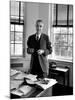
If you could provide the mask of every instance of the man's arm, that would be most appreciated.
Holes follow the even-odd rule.
[[[49,41],[49,37],[47,35],[46,44],[46,49],[44,50],[44,54],[45,56],[51,54],[52,52],[51,42]]]

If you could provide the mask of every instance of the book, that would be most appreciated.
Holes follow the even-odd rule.
[[[32,91],[32,87],[31,87],[27,85],[24,85],[19,88],[12,91],[10,92],[13,94],[20,96],[26,95]]]

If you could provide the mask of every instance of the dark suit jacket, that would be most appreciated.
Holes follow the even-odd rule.
[[[45,52],[41,55],[38,55],[39,61],[41,67],[43,72],[47,73],[48,76],[49,68],[49,64],[47,60],[46,56],[52,53],[51,41],[50,43],[49,39],[47,35],[42,33],[40,39],[40,49],[43,49],[44,51]],[[29,54],[33,54],[31,56],[31,62],[30,67],[33,67],[33,60],[35,60],[34,57],[34,55],[37,50],[35,50],[36,43],[35,45],[36,41],[35,43],[36,39],[36,34],[31,35],[28,39],[27,44],[28,46],[27,51]]]

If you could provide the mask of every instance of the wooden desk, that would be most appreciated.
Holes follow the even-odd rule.
[[[60,78],[58,77],[61,76],[63,80],[63,85],[66,85],[66,82],[68,87],[69,85],[69,68],[65,68],[57,67],[55,68],[50,68],[49,71],[49,77],[54,78],[52,76],[53,74],[56,78],[56,79]]]
[[[53,86],[49,88],[44,91],[43,91],[39,94],[35,97],[47,97],[54,96],[58,96],[71,95],[73,94],[73,88],[71,87],[66,86],[56,83],[58,84],[56,84]]]
[[[18,96],[11,93],[13,92],[10,93],[10,97],[11,99],[20,98],[25,98],[38,97],[43,97],[54,96],[67,95],[72,95],[73,93],[73,88],[68,86],[58,84],[57,82],[55,85],[51,85],[53,86],[46,88],[48,89],[44,89],[40,88],[37,84],[34,84],[32,87],[32,91],[29,91],[31,92],[26,95]],[[17,71],[15,71],[16,75],[13,75],[14,73],[10,73],[12,74],[11,76],[11,78],[12,82],[11,83],[14,81],[16,81],[18,83],[14,84],[16,88],[18,84],[21,84],[20,81],[22,81],[22,79],[15,79],[15,78],[17,75],[18,74]],[[64,80],[64,76],[63,73],[64,75],[63,71],[59,71],[59,68],[55,68],[57,69],[52,69],[53,71],[57,71],[63,75],[63,78]],[[21,78],[25,77],[26,74],[23,73],[22,75],[22,71],[20,74],[20,75],[21,76],[16,78]],[[69,71],[67,70],[66,68],[65,73]],[[12,75],[14,76],[12,78]],[[19,83],[18,82],[19,81]]]
[[[29,97],[26,98],[38,97],[44,97],[57,96],[62,96],[69,95],[73,95],[73,88],[71,87],[66,86],[56,83],[58,84],[53,85],[52,87],[48,88],[45,90],[41,89],[37,87],[36,88],[34,92],[35,93],[32,93]],[[11,94],[11,99],[18,98],[25,98],[27,97],[22,96],[24,97],[20,97],[19,95],[19,97],[15,95]]]

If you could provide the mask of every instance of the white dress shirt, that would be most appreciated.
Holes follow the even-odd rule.
[[[36,41],[38,37],[39,38],[38,41],[40,39],[41,35],[42,34],[37,35],[39,34],[36,34]]]

